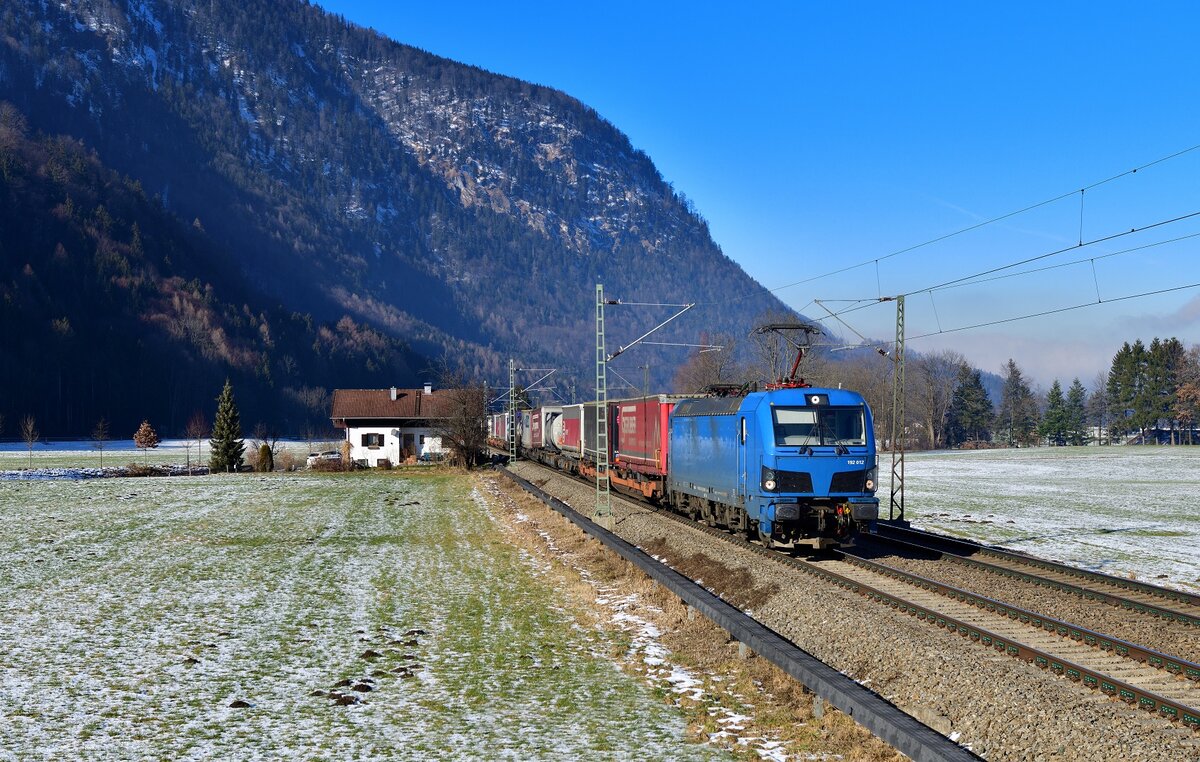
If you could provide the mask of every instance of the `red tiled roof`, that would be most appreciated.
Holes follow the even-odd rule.
[[[397,389],[397,400],[390,399],[390,389],[336,389],[333,395],[331,416],[334,420],[349,419],[426,419],[445,418],[449,416],[447,409],[452,402],[444,389],[426,394],[423,389]]]

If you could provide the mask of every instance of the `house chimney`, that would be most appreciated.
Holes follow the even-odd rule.
[[[397,387],[393,386],[390,389],[390,401],[396,401],[398,392],[397,391]]]
[[[425,382],[423,393],[426,395],[432,395],[432,384],[429,382]]]

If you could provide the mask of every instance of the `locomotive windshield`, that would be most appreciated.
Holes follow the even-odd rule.
[[[863,407],[851,407],[808,408],[788,407],[773,407],[776,446],[865,445]]]

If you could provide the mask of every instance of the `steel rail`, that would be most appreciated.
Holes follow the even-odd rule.
[[[1024,564],[1128,590],[1140,592],[1193,606],[1200,606],[1200,595],[1163,587],[1149,583],[1119,577],[1095,571],[1082,569],[1064,564],[998,548],[962,538],[957,538],[879,521],[878,528],[882,534],[911,534],[927,540],[951,546],[964,547],[975,553],[991,555]]]
[[[874,572],[1002,616],[1085,644],[1102,651],[1109,651],[1123,657],[1196,681],[1200,681],[1200,664],[1195,663],[1082,627],[1066,621],[1047,616],[900,569],[858,555],[840,548],[838,553],[848,561]]]
[[[977,755],[923,724],[869,689],[831,667],[699,585],[615,534],[604,529],[563,502],[507,469],[499,469],[501,473],[640,569],[760,656],[774,664],[897,750],[918,762],[980,760]]]
[[[699,523],[670,511],[650,509],[655,513],[686,526],[729,542],[774,561],[794,568],[940,627],[959,634],[977,643],[1051,671],[1096,690],[1200,731],[1200,708],[1193,708],[1085,666],[918,604],[824,568],[817,564],[782,554],[725,531]],[[1014,607],[864,559],[835,550],[851,562],[884,576],[904,575],[953,592],[956,599],[960,596],[985,602],[980,607],[986,609],[987,603],[1005,608],[1005,615],[1020,620],[1020,612],[1015,618],[1008,614]],[[1133,646],[1118,639],[1105,637],[1116,648]],[[1021,612],[1039,620],[1038,629],[1046,629],[1047,618]],[[1195,665],[1176,659],[1181,672]],[[1147,656],[1160,654],[1139,647]],[[1051,620],[1053,631],[1057,631],[1058,620]],[[1088,631],[1088,635],[1099,638],[1104,636]],[[1075,627],[1083,638],[1084,629]],[[876,572],[871,566],[881,567]]]
[[[721,538],[782,564],[787,565],[932,624],[968,638],[974,642],[1043,668],[1123,701],[1200,731],[1200,708],[1193,708],[1085,666],[945,614],[824,568],[817,564],[784,555],[718,529],[701,524],[674,513],[659,511],[661,515],[702,532]],[[962,595],[980,600],[984,597],[958,590]],[[861,560],[840,551],[833,551],[854,561]],[[885,566],[889,572],[899,572]],[[1114,643],[1123,641],[1107,638]]]
[[[1095,600],[1169,621],[1177,621],[1184,625],[1200,627],[1200,616],[1152,604],[1039,575],[940,550],[929,546],[881,534],[869,539],[917,549],[937,554],[941,559],[973,568],[1073,594],[1088,600]],[[1055,572],[1068,574],[1072,571],[1083,572],[1048,561],[1043,561],[1001,551],[997,551],[978,546],[976,552]],[[934,534],[932,542],[942,542],[941,537]],[[1083,577],[1083,573],[1070,576]],[[1175,599],[1189,604],[1185,599]]]

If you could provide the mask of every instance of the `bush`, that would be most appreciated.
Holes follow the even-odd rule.
[[[275,461],[276,466],[282,470],[290,472],[295,470],[299,467],[300,461],[295,454],[290,450],[285,449],[281,451]]]
[[[340,472],[345,470],[342,460],[334,460],[318,459],[312,467],[312,471],[325,472]]]
[[[265,442],[260,445],[254,465],[257,472],[269,472],[274,470],[274,461],[273,454],[269,445]]]
[[[135,462],[131,462],[125,467],[126,475],[132,477],[145,477],[167,475],[169,472],[159,467]]]

